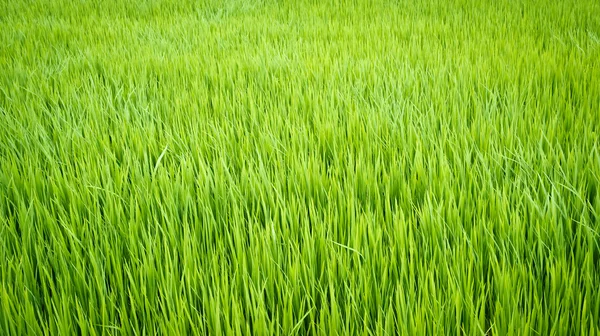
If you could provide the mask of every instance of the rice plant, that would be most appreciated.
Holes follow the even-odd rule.
[[[600,3],[594,0],[414,0],[297,0],[146,0],[128,1],[0,0],[0,335],[600,335]]]

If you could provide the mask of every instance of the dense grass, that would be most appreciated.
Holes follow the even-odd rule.
[[[253,334],[379,334],[600,335],[600,147],[600,3],[594,0],[306,1],[54,1],[0,0],[0,335],[69,334]]]

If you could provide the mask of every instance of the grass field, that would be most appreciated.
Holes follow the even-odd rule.
[[[600,2],[593,0],[272,1],[154,0],[126,1],[0,0],[0,335],[186,335],[190,334],[303,335],[600,335]]]

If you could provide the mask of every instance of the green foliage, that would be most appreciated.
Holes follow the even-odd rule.
[[[171,0],[115,1],[0,0],[0,334],[152,335],[156,334],[415,335],[600,335],[600,147],[600,2],[592,0],[311,1],[181,1]]]

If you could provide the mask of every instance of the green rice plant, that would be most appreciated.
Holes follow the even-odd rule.
[[[188,334],[303,335],[600,335],[600,147],[600,3],[592,0],[442,1],[347,0],[299,1],[248,0],[28,1],[0,0],[0,335],[184,335]]]

